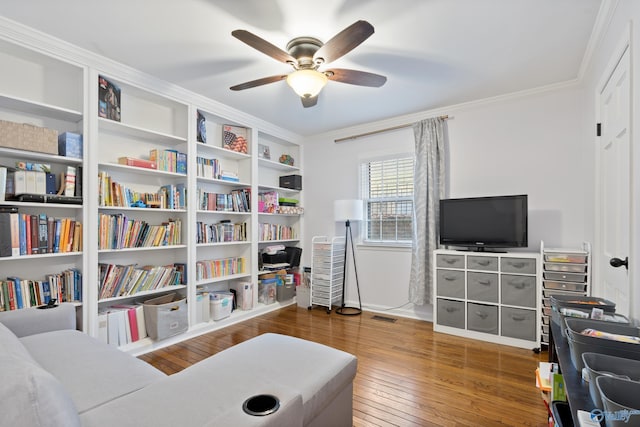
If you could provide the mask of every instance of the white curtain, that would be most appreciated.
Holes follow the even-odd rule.
[[[432,275],[432,251],[438,247],[438,230],[439,200],[444,197],[445,185],[445,157],[444,124],[446,119],[437,117],[424,120],[413,125],[415,141],[413,242],[412,258],[409,291],[409,300],[416,305],[423,305],[432,303],[433,280]]]

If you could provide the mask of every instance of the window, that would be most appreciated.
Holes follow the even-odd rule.
[[[388,158],[380,160],[367,161],[361,165],[361,192],[365,205],[365,243],[401,244],[406,245],[412,243],[413,201],[413,186],[414,160],[412,156],[403,156],[396,158]]]

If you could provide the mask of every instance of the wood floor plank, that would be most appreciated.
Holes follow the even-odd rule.
[[[534,373],[538,362],[547,358],[546,353],[536,354],[529,350],[478,341],[434,332],[430,322],[395,317],[393,322],[375,319],[375,314],[366,312],[359,316],[341,316],[334,313],[327,315],[323,309],[308,310],[294,305],[140,356],[140,358],[168,374],[172,374],[229,347],[266,332],[286,334],[328,345],[358,356],[358,371],[354,382],[353,423],[355,427],[392,427],[433,426],[446,427],[469,426],[517,426],[540,427],[546,426],[547,413],[535,384]]]

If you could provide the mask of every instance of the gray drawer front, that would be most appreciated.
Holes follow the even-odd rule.
[[[437,324],[447,326],[463,329],[465,328],[465,322],[464,301],[456,301],[437,298]]]
[[[536,324],[537,312],[533,310],[520,309],[508,307],[503,307],[501,317],[501,335],[503,336],[531,341],[536,341]]]
[[[467,272],[467,299],[498,303],[498,293],[499,285],[498,273]]]
[[[442,296],[458,298],[465,298],[465,276],[464,271],[438,269],[437,274],[437,296]]]
[[[501,272],[513,273],[534,274],[536,273],[536,259],[532,258],[501,258]]]
[[[503,274],[501,277],[502,281],[501,286],[501,303],[504,304],[535,308],[536,306],[536,276],[524,276]]]
[[[467,268],[471,270],[479,270],[494,271],[498,271],[498,257],[478,256],[468,256],[467,261]]]
[[[464,255],[454,255],[440,254],[436,256],[436,263],[437,267],[450,268],[465,268]]]
[[[498,307],[494,306],[472,303],[467,303],[467,329],[485,333],[498,335]]]

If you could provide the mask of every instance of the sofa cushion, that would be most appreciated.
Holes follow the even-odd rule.
[[[55,376],[67,390],[80,414],[95,407],[140,389],[166,376],[165,374],[148,364],[117,349],[75,330],[62,330],[28,336],[20,339],[31,355],[43,368]]]
[[[24,346],[12,332],[0,323],[0,412],[3,425],[22,426],[80,426],[77,411],[72,400],[59,381],[37,364],[31,357]]]

